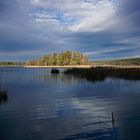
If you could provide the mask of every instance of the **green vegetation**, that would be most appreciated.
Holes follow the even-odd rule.
[[[84,55],[78,52],[74,52],[66,51],[67,52],[55,53],[46,55],[36,60],[31,60],[26,63],[26,65],[33,66],[58,66],[73,65],[86,65],[90,63],[88,60],[88,58]]]
[[[81,78],[86,78],[87,80],[95,82],[96,81],[100,81],[104,80],[109,77],[114,78],[118,78],[130,80],[140,80],[140,69],[138,68],[121,68],[105,67],[94,67],[96,68],[90,67],[92,68],[74,68],[66,70],[64,73],[70,75],[68,74],[77,76]]]
[[[115,60],[97,61],[91,61],[84,55],[79,52],[78,52],[64,51],[66,52],[56,53],[48,54],[43,56],[38,59],[32,60],[27,61],[26,63],[24,62],[0,62],[0,66],[3,67],[10,67],[16,66],[14,67],[31,66],[71,66],[84,65],[99,66],[106,65],[111,65],[118,66],[116,65],[125,66],[140,66],[140,58],[133,58],[125,59]]]
[[[24,66],[26,64],[23,62],[0,62],[0,66],[4,66],[2,67],[7,66]]]
[[[115,60],[101,61],[97,61],[93,62],[93,64],[98,65],[126,65],[124,66],[128,65],[126,66],[131,65],[140,65],[140,58],[130,58],[126,59]]]

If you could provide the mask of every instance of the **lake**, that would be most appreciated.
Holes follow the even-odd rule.
[[[140,81],[126,80],[121,79],[107,78],[103,81],[95,81],[93,82],[78,78],[71,75],[58,74],[50,74],[50,69],[46,68],[0,68],[0,90],[7,90],[8,99],[0,104],[0,140],[139,140],[140,124]],[[111,115],[112,111],[114,113],[115,121],[113,125]]]

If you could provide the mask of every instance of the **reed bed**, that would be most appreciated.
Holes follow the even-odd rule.
[[[87,80],[94,81],[99,81],[104,80],[109,77],[113,78],[117,78],[131,80],[140,80],[140,68],[125,68],[109,67],[92,67],[90,68],[75,68],[69,69],[64,72],[64,74],[70,74],[75,75],[82,78],[86,78]]]
[[[5,90],[0,90],[0,103],[3,102],[7,101],[8,96],[7,95],[7,91]]]

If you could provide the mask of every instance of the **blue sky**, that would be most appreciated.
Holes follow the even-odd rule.
[[[131,57],[140,57],[140,27],[139,29],[140,21],[140,0],[9,0],[0,0],[0,61],[24,61],[30,59],[34,59],[48,53],[65,51],[66,50],[75,51],[79,51],[85,54],[90,58],[94,60],[117,59]]]

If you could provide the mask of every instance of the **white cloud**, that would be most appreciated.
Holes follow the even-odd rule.
[[[107,0],[100,1],[96,1],[96,2],[92,0],[88,1],[76,0],[78,1],[72,0],[50,0],[44,1],[46,0],[32,0],[33,7],[34,6],[43,8],[44,10],[47,9],[47,11],[51,11],[58,19],[53,22],[60,22],[61,24],[65,24],[64,20],[65,21],[70,24],[66,24],[65,26],[65,30],[74,31],[99,31],[109,27],[112,23],[112,19],[115,14],[116,10],[116,5],[114,2]],[[51,20],[55,18],[51,15],[52,17],[48,19],[46,16],[49,13],[43,13],[43,15],[41,13],[40,16],[45,16],[43,17],[47,19],[47,20]],[[69,21],[66,20],[69,19]],[[74,21],[72,20],[73,18],[74,20]],[[55,10],[55,14],[54,12]],[[61,16],[60,14],[61,12]]]
[[[31,0],[31,4],[36,5],[38,5],[40,2],[40,0]]]
[[[104,29],[109,27],[111,25],[112,21],[111,21],[113,17],[114,16],[116,11],[115,7],[111,2],[105,1],[106,2],[101,2],[96,5],[95,7],[93,6],[92,10],[91,10],[88,12],[87,13],[88,9],[87,8],[86,12],[83,12],[84,16],[83,17],[79,22],[78,24],[75,24],[69,27],[70,30],[73,31],[97,31],[104,30]]]
[[[102,54],[114,52],[122,50],[126,50],[126,47],[122,47],[124,48],[108,48],[102,49],[92,52],[86,52],[83,54],[88,55],[101,55]]]

